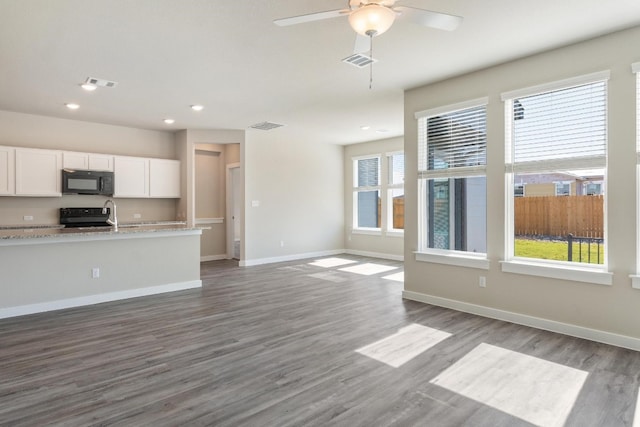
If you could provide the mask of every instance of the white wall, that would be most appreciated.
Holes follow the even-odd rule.
[[[490,271],[420,262],[408,255],[405,259],[405,290],[432,300],[458,304],[464,309],[492,309],[519,314],[622,336],[640,338],[640,290],[632,289],[629,274],[636,274],[636,165],[635,76],[631,71],[631,63],[640,61],[640,28],[635,28],[526,58],[405,92],[405,151],[407,156],[405,253],[411,254],[418,246],[417,183],[417,147],[417,123],[414,112],[488,96],[487,211],[487,251],[490,262]],[[501,272],[500,262],[505,256],[504,106],[499,97],[503,92],[591,73],[604,70],[611,70],[608,100],[609,142],[607,229],[609,271],[613,272],[613,286],[607,286]],[[487,275],[487,288],[479,288],[479,275]]]
[[[344,216],[343,193],[344,179],[342,146],[327,144],[308,143],[304,141],[287,139],[281,131],[277,129],[269,131],[248,131],[243,149],[245,181],[245,197],[244,264],[248,265],[344,249]],[[259,206],[253,208],[252,201],[259,202]]]
[[[395,259],[402,259],[404,255],[404,237],[395,233],[387,233],[384,229],[390,218],[386,218],[386,210],[383,206],[382,213],[383,220],[382,229],[379,235],[358,234],[353,232],[353,194],[354,182],[353,157],[369,155],[379,155],[383,157],[388,153],[403,151],[405,140],[401,137],[361,143],[344,146],[344,170],[345,242],[345,248],[352,253]],[[383,167],[381,179],[385,180],[387,175],[384,158],[382,161]]]

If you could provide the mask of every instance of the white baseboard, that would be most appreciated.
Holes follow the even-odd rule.
[[[326,256],[337,255],[345,253],[345,249],[340,249],[336,250],[333,250],[314,252],[305,253],[288,255],[284,256],[265,258],[258,259],[242,260],[238,263],[240,267],[244,267],[260,265],[274,263],[290,261],[309,258]]]
[[[348,249],[344,252],[348,254],[384,259],[399,261],[404,261],[404,255],[400,255],[388,254],[373,252],[364,251]]]
[[[76,307],[96,304],[113,301],[152,295],[202,287],[202,280],[195,280],[193,281],[181,282],[155,286],[134,289],[73,298],[6,308],[0,308],[0,319],[44,312]]]
[[[219,255],[201,256],[200,258],[200,262],[214,261],[219,260],[228,259],[228,258],[226,254],[221,254]]]
[[[401,296],[406,299],[443,307],[504,321],[558,333],[633,350],[640,351],[640,339],[608,332],[583,327],[526,315],[502,310],[444,298],[429,295],[405,290]]]

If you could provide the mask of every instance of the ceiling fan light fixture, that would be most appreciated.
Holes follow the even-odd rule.
[[[390,28],[394,21],[396,16],[395,12],[389,8],[376,3],[370,3],[359,8],[353,11],[349,14],[349,22],[354,31],[359,34],[372,37],[379,35],[385,32]]]

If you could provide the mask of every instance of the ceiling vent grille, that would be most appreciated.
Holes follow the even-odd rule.
[[[114,81],[110,81],[103,79],[98,78],[88,77],[86,81],[87,84],[89,84],[101,87],[107,87],[111,88],[116,87],[118,83]]]
[[[375,59],[361,53],[357,53],[343,59],[342,61],[346,63],[354,66],[358,68],[363,68],[373,63],[377,62],[379,61]]]
[[[258,123],[250,126],[250,128],[261,130],[265,130],[265,131],[273,129],[284,126],[285,125],[274,123],[268,122],[264,122]]]

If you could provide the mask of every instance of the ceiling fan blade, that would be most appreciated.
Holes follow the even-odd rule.
[[[437,29],[450,31],[454,30],[462,23],[463,19],[462,17],[448,14],[421,9],[405,6],[398,6],[393,8],[394,10],[401,13],[400,17],[408,19],[420,25]]]
[[[368,52],[370,51],[370,47],[371,39],[367,36],[362,35],[360,34],[356,34],[356,38],[353,53],[361,53]]]
[[[277,19],[273,21],[275,25],[282,26],[286,26],[293,25],[326,19],[334,18],[346,15],[351,12],[349,9],[343,9],[341,10],[334,10],[314,13],[308,14],[292,17],[287,18]]]

